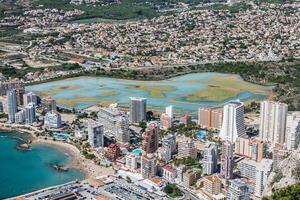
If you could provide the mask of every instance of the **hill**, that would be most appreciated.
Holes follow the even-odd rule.
[[[227,0],[150,0],[146,1],[142,0],[9,0],[7,1],[0,1],[0,18],[6,16],[10,15],[14,10],[19,11],[23,9],[48,8],[53,8],[65,10],[78,9],[85,11],[83,15],[77,17],[76,19],[100,18],[109,19],[120,20],[133,19],[150,18],[161,15],[170,14],[179,11],[189,9],[200,4],[207,3],[223,3]]]

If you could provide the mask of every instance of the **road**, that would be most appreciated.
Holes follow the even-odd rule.
[[[182,186],[178,185],[177,185],[180,189],[185,195],[185,198],[183,199],[188,200],[199,200],[199,197],[198,197],[194,194],[189,191]]]

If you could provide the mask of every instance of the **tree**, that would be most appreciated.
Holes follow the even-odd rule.
[[[144,130],[147,126],[146,122],[142,121],[140,122],[139,123],[139,127],[143,128]]]
[[[174,184],[169,184],[164,188],[164,192],[169,195],[169,196],[173,198],[180,197],[183,195],[180,189]]]
[[[127,175],[126,179],[128,183],[131,183],[132,181],[130,177],[128,176]]]
[[[272,200],[293,200],[300,199],[300,183],[297,183],[297,184],[289,186],[285,188],[275,191],[269,199],[268,197],[268,199]],[[265,196],[265,199],[267,199],[267,198]]]
[[[147,111],[146,116],[147,121],[148,120],[152,120],[154,117],[153,118],[154,113],[151,111]]]
[[[90,113],[90,117],[93,118],[97,118],[97,112],[94,111]]]

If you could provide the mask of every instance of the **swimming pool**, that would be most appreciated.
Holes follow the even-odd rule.
[[[201,130],[196,133],[198,134],[196,134],[198,139],[204,139],[207,135],[207,131],[203,130]]]
[[[50,136],[53,138],[58,139],[62,139],[67,140],[69,138],[69,134],[63,133],[54,133]]]
[[[142,150],[140,149],[134,149],[131,153],[135,155],[140,155],[142,152]]]

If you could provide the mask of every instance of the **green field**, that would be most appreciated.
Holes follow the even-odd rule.
[[[141,0],[123,0],[118,2],[105,5],[101,5],[101,3],[93,5],[84,4],[82,5],[78,5],[70,4],[68,0],[37,0],[32,3],[33,7],[40,8],[40,7],[47,8],[54,8],[66,10],[79,9],[85,12],[83,15],[77,16],[73,20],[79,20],[95,18],[99,18],[116,20],[139,19],[148,18],[152,18],[161,15],[167,14],[171,14],[174,12],[159,12],[162,10],[167,9],[173,9],[176,4],[180,2],[189,4],[191,6],[197,5],[200,3],[205,2],[205,0],[147,0],[149,1]],[[212,0],[215,2],[224,2],[224,0]],[[105,2],[112,2],[110,1],[102,1]]]
[[[39,7],[43,6],[45,8],[56,8],[66,10],[79,9],[85,12],[84,14],[79,16],[75,17],[75,20],[94,18],[101,18],[119,20],[129,19],[136,18],[147,18],[156,16],[157,14],[156,10],[151,6],[142,1],[136,0],[125,0],[120,3],[116,3],[109,5],[105,6],[97,5],[99,6],[83,5],[76,5],[70,4],[68,0],[38,0],[33,3],[34,7]]]

